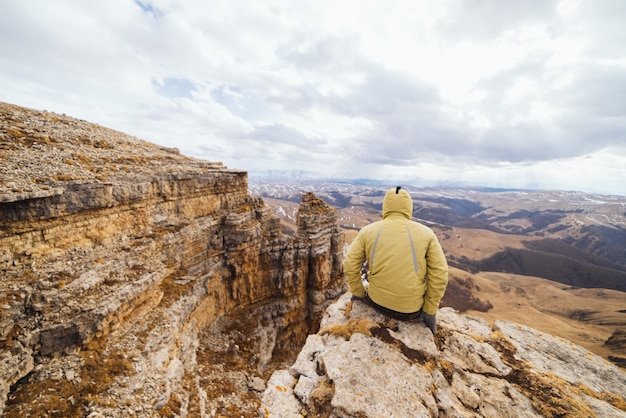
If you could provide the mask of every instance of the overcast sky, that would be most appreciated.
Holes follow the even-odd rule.
[[[185,154],[225,164],[229,168],[248,170],[251,176],[263,170],[306,170],[332,176],[404,180],[409,184],[429,186],[440,182],[478,186],[572,190],[626,195],[626,0],[555,1],[449,0],[326,1],[156,0],[0,0],[0,101],[61,113],[98,123],[161,145],[177,147]]]

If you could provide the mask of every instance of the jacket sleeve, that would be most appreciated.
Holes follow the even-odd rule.
[[[440,244],[436,237],[437,236],[433,236],[428,248],[426,256],[427,268],[427,273],[428,279],[426,292],[422,309],[426,314],[434,315],[438,309],[440,302],[444,295],[448,282],[448,267],[446,259]]]
[[[364,244],[362,235],[360,232],[350,245],[344,264],[344,272],[347,278],[349,289],[354,296],[360,297],[364,297],[366,293],[361,276],[361,270],[366,257]]]

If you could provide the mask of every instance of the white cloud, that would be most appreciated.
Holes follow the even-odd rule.
[[[182,152],[246,170],[277,169],[305,169],[330,174],[385,178],[407,176],[429,182],[446,181],[509,187],[563,188],[626,194],[626,113],[625,2],[579,0],[518,2],[446,0],[380,2],[376,1],[323,1],[294,3],[286,0],[240,1],[117,0],[111,3],[68,0],[5,0],[0,20],[0,100],[84,118],[155,142],[180,148]]]

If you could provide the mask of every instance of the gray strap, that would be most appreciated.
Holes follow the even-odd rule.
[[[371,270],[374,264],[374,257],[378,241],[383,229],[382,225],[380,229],[381,230],[379,230],[375,240],[371,255],[369,264],[368,269]]]
[[[419,272],[418,271],[418,264],[414,246],[409,228],[408,225],[406,228],[410,243],[415,273]]]

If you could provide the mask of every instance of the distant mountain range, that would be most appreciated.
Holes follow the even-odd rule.
[[[383,179],[365,178],[357,177],[349,173],[343,175],[330,177],[326,174],[317,172],[302,170],[256,170],[248,172],[250,181],[255,182],[308,182],[335,183],[340,184],[344,183],[356,185],[407,185],[427,187],[460,187],[460,184],[445,183],[428,181],[416,177],[406,178],[391,178]]]
[[[414,198],[414,218],[445,229],[464,228],[532,238],[531,240],[522,240],[521,248],[507,248],[495,254],[476,254],[473,261],[465,254],[449,254],[450,259],[467,268],[538,276],[581,287],[602,287],[626,292],[626,225],[625,218],[626,198],[595,195],[578,192],[521,191],[419,188],[406,186]],[[385,186],[355,182],[299,181],[293,179],[289,182],[250,182],[251,194],[298,203],[302,192],[311,191],[338,210],[344,228],[357,229],[375,219],[380,213]],[[354,207],[360,208],[362,214],[354,215]],[[572,268],[561,267],[565,263]]]
[[[466,189],[475,191],[494,192],[509,192],[513,191],[528,192],[559,192],[550,190],[532,189],[508,188],[472,185],[461,181],[436,181],[428,180],[413,176],[402,178],[390,178],[382,179],[357,177],[349,173],[339,176],[332,176],[330,177],[326,174],[312,171],[302,170],[271,170],[258,170],[248,171],[249,179],[251,183],[304,183],[315,184],[322,183],[359,185],[370,186],[400,186],[428,189]],[[578,193],[575,191],[562,191],[565,192]]]

